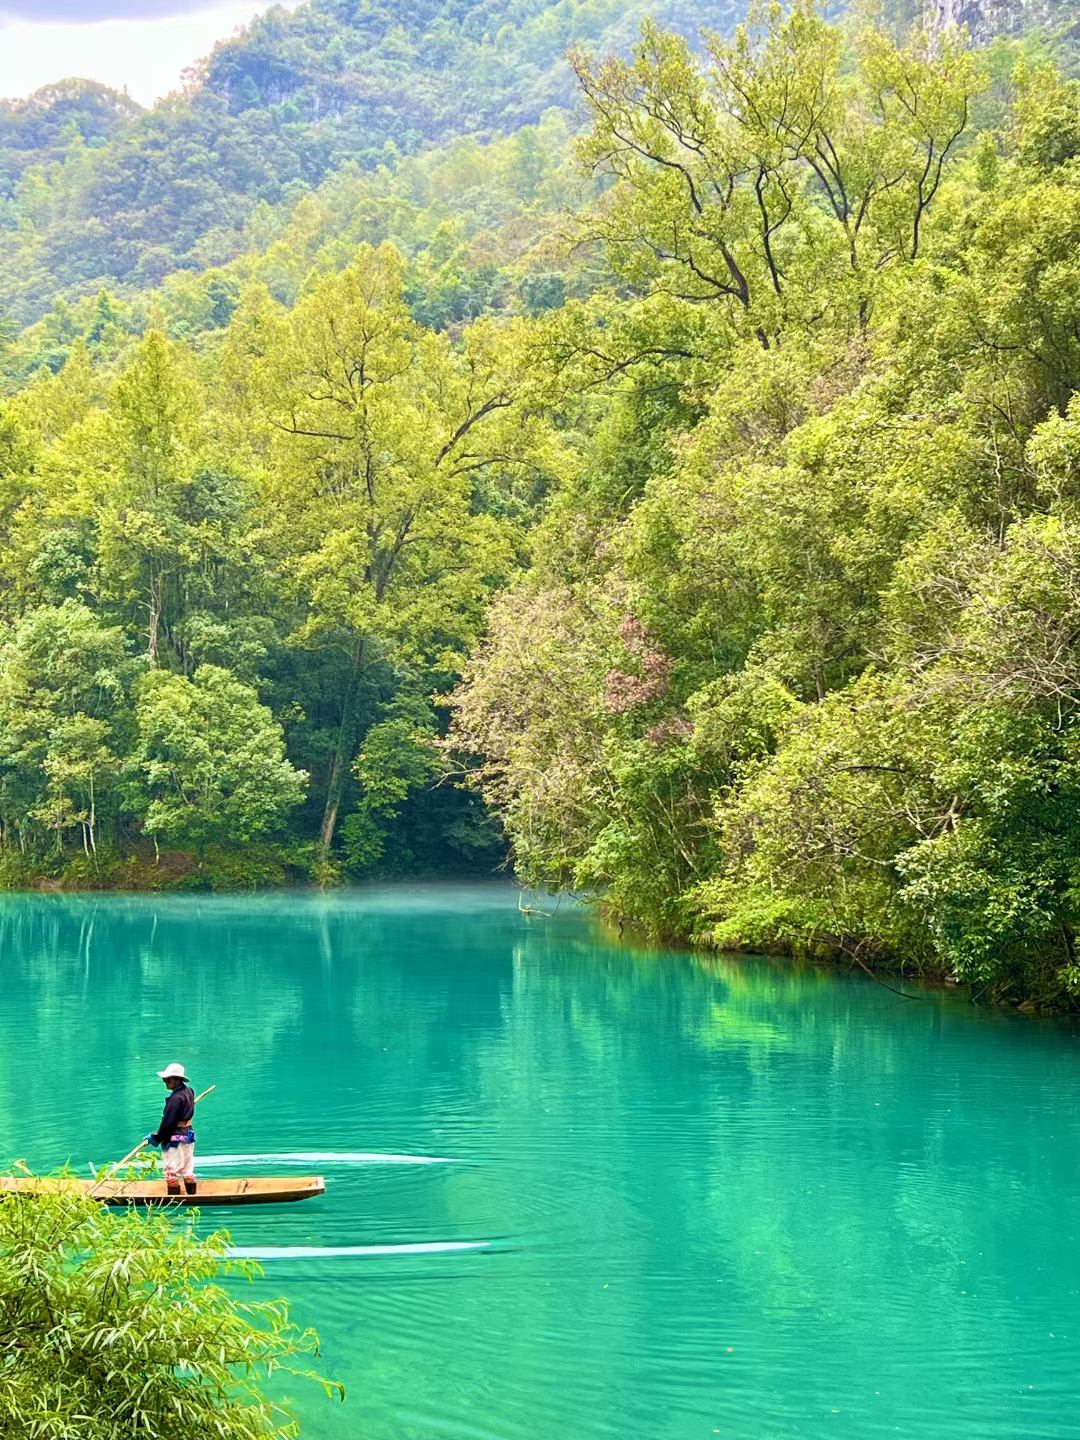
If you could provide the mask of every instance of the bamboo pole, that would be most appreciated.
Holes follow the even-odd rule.
[[[112,1166],[94,1185],[87,1193],[87,1198],[94,1198],[99,1188],[116,1174],[121,1168],[132,1160],[146,1145],[148,1141],[144,1139],[126,1155]],[[212,1085],[195,1097],[193,1102],[195,1106],[204,1098],[216,1089],[216,1085]]]

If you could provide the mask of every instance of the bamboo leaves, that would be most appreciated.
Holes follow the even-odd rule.
[[[230,1440],[295,1436],[295,1421],[256,1389],[258,1379],[280,1370],[297,1377],[308,1375],[318,1339],[290,1324],[284,1305],[235,1301],[235,1280],[253,1275],[253,1267],[225,1260],[226,1236],[202,1240],[173,1228],[167,1215],[131,1211],[118,1215],[77,1194],[10,1195],[0,1208],[0,1414],[6,1434],[27,1440],[116,1440],[136,1433],[148,1440]],[[315,1375],[310,1377],[330,1390],[337,1388]]]

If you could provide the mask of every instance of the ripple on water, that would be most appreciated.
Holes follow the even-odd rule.
[[[344,1408],[284,1379],[313,1440],[609,1440],[994,1440],[1076,1440],[1075,1377],[1080,1371],[1080,1236],[1075,1157],[1080,1151],[1080,1078],[1074,1029],[976,1012],[951,995],[903,1002],[856,976],[608,946],[579,914],[523,918],[510,889],[384,889],[359,896],[178,899],[87,897],[0,897],[0,1144],[38,1168],[123,1154],[161,1111],[156,1068],[177,1057],[216,1092],[199,1110],[200,1163],[211,1173],[315,1170],[327,1176],[327,1194],[304,1204],[204,1211],[199,1228],[228,1226],[232,1249],[263,1264],[254,1294],[289,1297],[296,1321],[320,1329],[323,1368],[350,1388]],[[73,1128],[68,1060],[94,1075],[94,1113]]]
[[[199,1156],[199,1167],[203,1169],[227,1167],[250,1169],[271,1165],[291,1167],[314,1165],[352,1167],[391,1165],[442,1165],[460,1163],[450,1158],[444,1157],[366,1152],[353,1152],[301,1151],[297,1152],[258,1152],[247,1154]]]

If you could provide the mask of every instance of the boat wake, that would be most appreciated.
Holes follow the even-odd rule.
[[[198,1156],[198,1165],[203,1168],[248,1165],[270,1163],[287,1166],[327,1165],[348,1166],[409,1165],[432,1165],[457,1163],[453,1158],[371,1152],[268,1152],[264,1153]]]
[[[296,1259],[350,1256],[354,1257],[375,1256],[435,1254],[477,1250],[488,1248],[491,1242],[425,1242],[408,1244],[328,1247],[308,1246],[274,1247],[238,1247],[229,1249],[228,1258],[253,1260]]]

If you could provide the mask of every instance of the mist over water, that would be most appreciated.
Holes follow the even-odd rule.
[[[198,1113],[199,1146],[213,1174],[324,1173],[327,1195],[303,1204],[208,1212],[202,1225],[228,1225],[236,1252],[261,1258],[260,1296],[287,1295],[297,1322],[320,1329],[324,1371],[348,1385],[346,1406],[290,1385],[308,1436],[326,1440],[600,1440],[709,1440],[855,1440],[898,1435],[927,1440],[1065,1440],[1075,1436],[1080,1367],[1080,1039],[1074,1025],[977,1010],[953,993],[906,1001],[859,977],[776,963],[677,954],[612,943],[582,911],[523,917],[510,887],[449,886],[255,898],[0,896],[0,1153],[40,1169],[115,1159],[158,1121],[163,1095],[154,1071],[180,1059],[198,1088],[218,1085]]]

